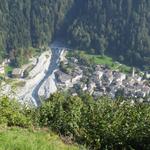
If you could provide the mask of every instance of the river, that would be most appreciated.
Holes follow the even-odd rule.
[[[65,48],[61,47],[57,47],[61,45],[56,44],[52,44],[49,48],[51,50],[42,53],[39,57],[36,65],[29,74],[29,78],[28,79],[24,79],[25,83],[25,86],[21,88],[18,89],[16,93],[17,94],[16,98],[22,103],[32,104],[36,106],[37,107],[41,105],[41,96],[45,98],[45,97],[48,98],[49,97],[51,93],[53,93],[57,91],[57,86],[56,86],[54,73],[59,67],[60,61]],[[45,94],[41,95],[42,91],[43,93]],[[46,95],[44,92],[46,91]]]
[[[37,106],[40,106],[41,104],[41,100],[39,96],[39,91],[41,87],[53,73],[56,69],[58,69],[60,61],[60,57],[62,50],[62,48],[56,48],[50,47],[52,52],[51,61],[48,69],[46,73],[45,74],[45,75],[42,80],[37,84],[39,85],[36,85],[32,92],[32,96],[33,100],[35,100]],[[53,82],[55,82],[54,80]],[[54,84],[53,85],[54,87]]]

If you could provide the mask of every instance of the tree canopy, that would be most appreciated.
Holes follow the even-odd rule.
[[[28,46],[38,47],[46,45],[54,39],[58,37],[64,39],[69,43],[76,48],[93,51],[96,53],[104,55],[105,54],[110,54],[119,59],[120,57],[126,63],[143,68],[147,68],[149,71],[150,61],[150,2],[147,0],[109,0],[111,1],[103,0],[44,0],[46,1],[38,0],[17,0],[13,1],[9,0],[1,0],[0,5],[0,59],[2,59],[5,55],[9,55],[12,50],[17,51],[18,48],[22,49],[23,48],[26,53]]]

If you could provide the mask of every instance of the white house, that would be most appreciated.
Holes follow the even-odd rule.
[[[22,78],[24,74],[24,71],[23,70],[19,68],[15,68],[12,72],[12,77],[15,78]]]
[[[103,72],[101,71],[95,71],[94,74],[95,79],[99,81],[99,79],[100,81],[103,75]]]
[[[75,74],[72,78],[72,83],[75,83],[80,80],[83,76],[82,74]]]
[[[88,86],[88,91],[90,94],[94,94],[93,93],[96,87],[96,84],[93,82],[91,82]]]
[[[5,73],[5,69],[3,65],[1,66],[0,67],[0,74],[4,74]]]

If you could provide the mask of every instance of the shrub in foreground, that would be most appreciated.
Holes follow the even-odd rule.
[[[150,141],[149,143],[150,135],[150,106],[147,104],[135,104],[133,105],[129,102],[112,101],[107,98],[102,98],[96,101],[91,97],[87,95],[81,97],[63,96],[63,94],[57,94],[52,95],[38,110],[39,125],[43,126],[47,126],[60,133],[64,135],[69,135],[74,137],[76,141],[82,144],[85,144],[92,149],[98,150],[99,149],[142,149],[147,150],[145,149],[150,149]]]
[[[61,93],[57,93],[52,95],[49,99],[45,101],[41,107],[34,109],[28,109],[14,101],[7,100],[9,98],[4,98],[0,99],[0,124],[6,124],[9,126],[13,126],[28,127],[33,124],[36,127],[48,127],[62,135],[69,137],[80,144],[86,144],[89,148],[93,150],[108,149],[123,150],[121,149],[150,150],[150,141],[149,143],[150,135],[150,105],[142,103],[143,104],[134,104],[134,105],[127,101],[114,101],[108,98],[101,98],[95,101],[91,96],[87,95],[83,95],[79,97],[65,96]]]
[[[27,109],[24,109],[24,105],[23,107],[21,104],[14,100],[10,100],[6,97],[0,99],[0,124],[6,124],[8,126],[14,126],[27,127],[31,125],[31,116],[27,115],[26,112],[27,114]]]

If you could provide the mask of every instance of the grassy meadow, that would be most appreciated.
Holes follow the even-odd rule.
[[[72,51],[68,52],[68,57],[76,56],[87,61],[90,65],[91,63],[93,64],[102,65],[106,65],[113,70],[119,70],[121,72],[125,73],[129,73],[131,71],[131,67],[127,66],[128,65],[121,64],[113,59],[113,58],[106,55],[102,56],[103,55],[98,55],[90,54],[84,51],[80,51],[76,50],[77,51]]]
[[[59,137],[59,136],[49,131],[45,131],[44,129],[34,130],[19,128],[14,127],[12,128],[1,128],[0,131],[0,150],[78,150],[80,149],[76,146],[68,145],[63,143]]]

